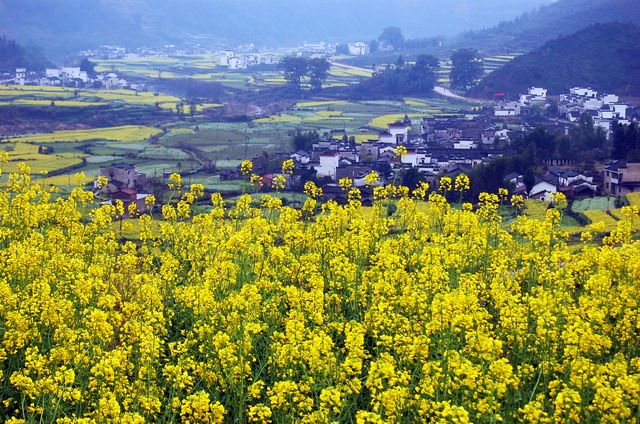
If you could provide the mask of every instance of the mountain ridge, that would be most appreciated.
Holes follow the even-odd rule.
[[[546,87],[551,95],[566,92],[573,86],[589,86],[600,91],[608,91],[619,95],[636,96],[640,95],[640,57],[637,53],[640,49],[640,27],[632,24],[616,23],[595,24],[573,34],[555,39],[532,51],[519,57],[485,77],[469,94],[473,97],[491,97],[494,92],[504,92],[513,98],[531,86]]]
[[[510,21],[502,22],[493,27],[478,31],[470,31],[457,36],[453,43],[455,47],[477,48],[482,50],[513,51],[529,51],[540,46],[546,42],[562,36],[572,34],[590,25],[601,23],[616,22],[640,24],[640,1],[636,0],[560,0],[524,14]]]

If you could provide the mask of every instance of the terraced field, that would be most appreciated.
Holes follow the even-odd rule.
[[[191,56],[169,57],[144,57],[125,59],[101,60],[97,62],[96,71],[101,72],[117,72],[126,76],[152,78],[190,78],[202,81],[216,82],[235,89],[245,89],[262,88],[286,84],[283,74],[275,67],[250,68],[246,70],[232,71],[220,65],[217,57],[213,55],[195,55]],[[340,66],[332,66],[329,71],[327,80],[324,85],[325,88],[345,86],[356,83],[361,79],[371,77],[374,71]],[[308,87],[308,83],[302,86]]]
[[[31,135],[8,139],[3,141],[7,143],[44,143],[67,142],[81,142],[93,140],[124,141],[135,141],[144,140],[161,133],[162,131],[156,128],[144,126],[121,126],[117,127],[82,130],[56,131],[46,134]]]
[[[39,153],[39,146],[23,143],[0,143],[0,150],[6,151],[9,155],[9,163],[3,168],[3,172],[8,173],[17,171],[19,164],[23,163],[29,166],[33,174],[44,174],[58,171],[77,166],[82,164],[84,159],[87,155],[79,153],[59,153],[45,154]]]
[[[622,208],[615,208],[615,199],[609,199],[603,196],[599,197],[580,199],[572,202],[571,211],[586,218],[589,224],[583,226],[575,219],[564,215],[562,225],[564,230],[573,235],[576,235],[588,229],[598,228],[602,233],[608,233],[616,229],[618,222],[627,219],[622,212]],[[540,220],[544,220],[546,210],[549,202],[545,202],[529,199],[525,201],[525,214],[530,217]],[[640,206],[640,193],[631,193],[626,196],[627,201],[634,206]],[[640,231],[640,217],[636,216],[631,221],[633,228]]]
[[[0,87],[0,106],[45,107],[52,106],[52,101],[56,107],[93,107],[122,104],[155,107],[156,105],[166,109],[175,109],[179,103],[183,103],[182,99],[174,96],[151,92],[142,92],[124,89],[116,90],[77,89],[65,87],[33,86],[20,86],[9,85]],[[213,107],[222,106],[218,104],[207,103],[198,106],[198,111]]]
[[[522,53],[512,53],[508,54],[489,56],[483,57],[484,71],[485,76],[500,68],[520,55]],[[436,73],[437,75],[437,84],[449,87],[450,81],[451,63],[448,59],[440,62],[440,67]]]

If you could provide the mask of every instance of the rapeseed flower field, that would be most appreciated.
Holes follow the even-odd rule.
[[[596,243],[587,229],[578,248],[569,245],[559,225],[566,202],[558,197],[539,221],[520,213],[507,229],[501,221],[500,209],[508,204],[520,210],[525,202],[505,192],[481,195],[476,205],[448,203],[469,189],[469,179],[443,180],[441,191],[377,185],[378,175],[367,176],[367,183],[374,186],[375,206],[363,211],[360,192],[347,178],[339,182],[349,199],[347,205],[321,201],[322,189],[309,182],[306,187],[307,198],[302,209],[287,208],[277,197],[242,195],[231,208],[218,193],[210,196],[211,212],[194,216],[191,209],[205,197],[202,185],[184,186],[179,174],[169,178],[172,200],[137,218],[136,208],[118,203],[85,208],[95,201],[93,193],[78,187],[65,197],[32,181],[24,165],[0,189],[0,420],[11,423],[183,422],[188,423],[258,422],[290,423],[333,422],[381,423],[437,422],[632,422],[640,419],[640,245],[630,223],[640,212],[636,206],[625,207],[615,229]],[[122,240],[115,223],[125,216],[137,220],[137,238]],[[260,184],[249,161],[241,167],[248,179]],[[287,160],[280,178],[286,181],[292,167]],[[398,209],[392,215],[386,213],[392,200]]]

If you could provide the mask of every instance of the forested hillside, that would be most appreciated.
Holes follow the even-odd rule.
[[[486,77],[471,93],[475,96],[490,96],[495,92],[504,92],[513,97],[524,92],[529,86],[541,86],[549,89],[552,94],[567,92],[571,86],[590,86],[598,90],[612,92],[622,95],[640,95],[640,57],[637,53],[640,49],[640,27],[629,24],[612,23],[593,25],[573,35],[556,39],[529,53],[519,57]]]
[[[4,36],[0,36],[0,72],[14,72],[16,67],[26,67],[30,69],[41,69],[45,67],[47,62],[43,55],[37,49],[28,49],[22,46],[15,41],[11,40]]]
[[[581,30],[590,25],[598,23],[624,22],[640,24],[640,2],[636,0],[560,0],[537,10],[526,13],[514,20],[503,22],[496,26],[482,31],[470,31],[457,38],[453,45],[464,47],[472,47],[487,50],[496,50],[529,51],[542,45],[546,42],[560,36],[565,36]]]

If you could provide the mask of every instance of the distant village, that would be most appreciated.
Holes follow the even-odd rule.
[[[276,67],[284,56],[298,56],[312,58],[326,58],[336,54],[336,44],[319,42],[317,43],[305,43],[299,46],[272,50],[260,50],[252,43],[238,46],[233,49],[223,49],[213,50],[196,47],[186,49],[168,45],[161,48],[143,48],[132,50],[122,47],[106,45],[93,50],[81,51],[79,55],[86,58],[104,60],[138,59],[146,57],[166,57],[186,55],[209,55],[217,59],[218,66],[233,70],[245,70],[259,66],[267,66]],[[55,86],[80,88],[115,89],[128,88],[136,90],[144,90],[144,84],[130,82],[113,72],[98,73],[93,77],[79,67],[64,66],[57,68],[49,68],[42,72],[38,72],[24,68],[16,68],[15,73],[8,73],[0,74],[0,84]],[[353,55],[363,55],[368,53],[368,45],[362,41],[347,44],[348,52]]]
[[[30,71],[25,68],[17,68],[14,74],[0,74],[0,84],[26,85],[43,86],[56,86],[78,88],[83,88],[106,89],[110,90],[128,88],[135,90],[144,90],[143,84],[133,84],[113,72],[101,73],[91,76],[79,67],[61,67],[59,68],[48,68],[43,72]]]

